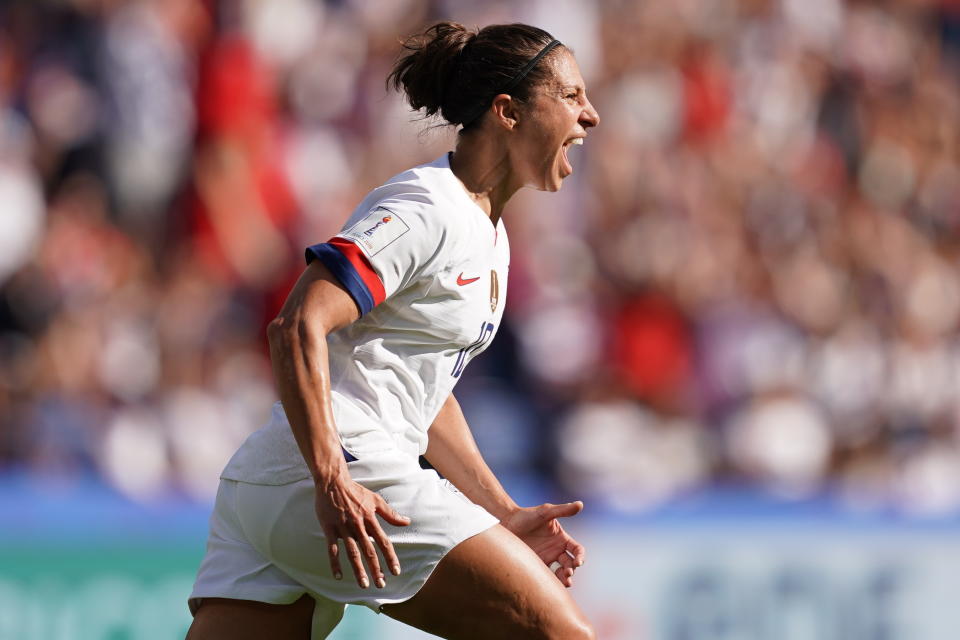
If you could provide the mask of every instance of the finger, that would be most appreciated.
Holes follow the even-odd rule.
[[[574,558],[566,552],[563,552],[557,559],[557,561],[562,568],[573,570],[577,566]]]
[[[351,564],[359,586],[365,589],[369,587],[369,580],[363,565],[362,558],[362,554],[355,538],[350,536],[344,537],[344,542],[349,560]]]
[[[579,543],[571,538],[568,544],[565,553],[573,558],[575,566],[578,567],[582,566],[585,562],[585,548]]]
[[[538,515],[545,520],[573,516],[579,513],[583,508],[583,503],[580,501],[573,502],[555,505],[549,503],[541,505],[539,514]]]
[[[569,587],[572,583],[572,579],[575,571],[571,568],[564,567],[555,562],[550,565],[551,570],[557,578],[565,587]]]
[[[359,551],[369,570],[369,575],[377,586],[381,588],[385,586],[384,576],[380,568],[379,557],[367,531],[365,521],[358,519],[353,523],[353,527],[355,534],[355,540]],[[379,524],[374,521],[372,523],[373,528],[379,528]],[[370,583],[366,581],[362,585],[365,589]],[[371,521],[375,516],[369,515]]]
[[[362,550],[369,570],[374,582],[378,588],[385,588],[385,580],[384,575],[380,567],[379,557],[370,536],[364,532],[360,539]]]
[[[334,578],[338,580],[342,579],[342,571],[339,559],[339,552],[338,537],[334,528],[327,527],[323,527],[323,532],[327,541],[327,550],[331,568]]]
[[[380,548],[387,563],[393,575],[400,575],[401,569],[399,561],[392,544],[389,538],[376,521],[370,525],[371,534]]]
[[[381,498],[378,502],[376,509],[376,512],[387,522],[396,526],[405,526],[409,525],[411,521],[408,517],[400,515],[393,509]]]

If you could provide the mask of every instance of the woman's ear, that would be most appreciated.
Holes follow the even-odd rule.
[[[492,107],[495,121],[500,126],[508,130],[513,130],[519,122],[520,115],[517,102],[508,94],[499,94],[492,100]]]

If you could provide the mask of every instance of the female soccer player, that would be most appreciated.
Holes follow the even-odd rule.
[[[462,127],[455,152],[395,176],[365,197],[336,238],[306,249],[307,267],[267,332],[280,399],[269,425],[249,437],[223,470],[206,553],[189,603],[195,616],[188,639],[323,638],[340,621],[346,603],[358,603],[444,638],[594,638],[593,630],[566,590],[585,552],[556,520],[580,512],[581,502],[521,508],[509,497],[481,457],[452,391],[466,364],[490,343],[503,314],[510,248],[500,215],[509,198],[524,186],[555,192],[572,170],[566,151],[599,122],[571,52],[545,31],[525,25],[496,25],[472,32],[455,23],[440,23],[409,40],[388,81],[405,92],[411,106]],[[418,456],[423,454],[443,477],[419,467]]]

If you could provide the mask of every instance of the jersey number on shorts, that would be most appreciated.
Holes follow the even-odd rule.
[[[465,366],[468,354],[472,354],[478,350],[483,348],[493,335],[494,325],[488,322],[482,322],[481,327],[480,334],[474,342],[460,350],[454,367],[451,375],[456,378],[460,376]]]

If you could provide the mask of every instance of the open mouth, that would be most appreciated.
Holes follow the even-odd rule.
[[[572,175],[573,169],[567,154],[569,148],[573,145],[582,145],[584,140],[582,137],[575,137],[567,140],[562,146],[562,156],[564,163],[564,170],[566,175]]]

